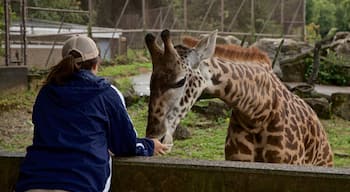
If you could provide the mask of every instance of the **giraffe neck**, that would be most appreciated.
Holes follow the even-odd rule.
[[[273,108],[273,100],[275,95],[273,91],[276,87],[276,81],[272,80],[275,76],[272,72],[258,64],[250,63],[239,63],[232,61],[223,60],[214,57],[204,66],[208,68],[204,70],[211,72],[210,78],[206,88],[204,91],[209,94],[221,99],[239,113],[245,116],[254,118],[258,113],[260,116],[262,111],[269,111],[266,109]]]

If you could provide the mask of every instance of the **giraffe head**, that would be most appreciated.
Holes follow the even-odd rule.
[[[174,47],[168,29],[161,32],[161,37],[163,44],[163,49],[158,46],[156,42],[156,38],[151,34],[147,34],[145,38],[146,44],[152,59],[153,69],[150,84],[150,94],[149,105],[148,122],[146,132],[146,136],[152,138],[158,138],[162,143],[172,145],[173,141],[173,134],[180,121],[187,113],[205,88],[208,79],[203,72],[200,66],[208,59],[213,56],[215,49],[217,31],[216,31],[198,43],[196,47],[192,49],[180,45]]]

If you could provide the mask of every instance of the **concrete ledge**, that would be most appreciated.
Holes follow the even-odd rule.
[[[225,191],[253,192],[257,191],[296,192],[312,191],[323,192],[329,191],[334,192],[344,192],[350,190],[350,169],[341,169],[306,166],[296,166],[275,164],[217,161],[173,159],[160,157],[144,158],[146,157],[134,157],[132,158],[114,158],[113,164],[112,191],[138,191],[142,192],[179,191],[206,191],[210,192]],[[0,171],[1,177],[0,181],[1,191],[11,191],[17,179],[20,162],[23,158],[23,154],[12,154],[0,153]]]

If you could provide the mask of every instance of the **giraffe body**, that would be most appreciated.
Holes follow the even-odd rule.
[[[232,108],[232,112],[226,138],[225,151],[225,160],[231,160],[296,164],[305,164],[325,166],[333,166],[333,155],[324,130],[315,112],[301,99],[289,91],[272,71],[271,66],[264,57],[257,57],[255,51],[248,53],[242,50],[241,57],[226,59],[222,57],[214,57],[216,33],[212,34],[198,43],[194,49],[181,46],[173,46],[168,31],[162,31],[162,37],[164,44],[164,51],[157,46],[154,39],[150,35],[146,35],[146,42],[152,56],[153,70],[151,80],[151,93],[149,107],[148,123],[146,132],[146,136],[159,138],[165,143],[172,144],[172,135],[180,121],[190,109],[201,94],[205,92],[221,99]]]

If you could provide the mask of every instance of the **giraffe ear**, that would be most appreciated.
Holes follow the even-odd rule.
[[[218,31],[216,30],[214,31],[206,37],[200,40],[198,44],[195,47],[195,51],[197,52],[200,59],[201,60],[207,59],[213,56],[215,52],[216,42],[217,33]]]

